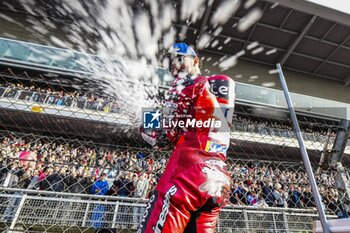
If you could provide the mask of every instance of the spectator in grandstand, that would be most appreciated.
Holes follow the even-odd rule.
[[[110,178],[115,178],[117,175],[117,171],[110,167],[110,165],[107,165],[106,167],[108,171],[108,173],[107,177]]]
[[[259,133],[263,135],[268,134],[273,136],[284,137],[294,137],[294,133],[292,128],[289,123],[281,123],[274,121],[265,121],[262,119],[258,121],[243,117],[238,116],[235,121],[234,128],[235,130],[242,131]],[[326,139],[327,132],[315,127],[314,128],[311,124],[310,128],[309,126],[302,127],[303,133],[305,140],[325,142],[325,137]],[[333,133],[331,137],[336,136]]]
[[[89,172],[88,171],[84,171],[83,176],[81,182],[82,185],[84,189],[84,193],[89,194],[94,194],[91,192],[91,188],[95,181],[95,177]]]
[[[246,124],[246,127],[245,128],[247,132],[254,132],[255,130],[255,128],[256,124],[255,124],[249,119]],[[256,121],[255,123],[257,123]]]
[[[247,193],[247,204],[251,206],[252,206],[256,205],[259,200],[255,190],[253,188],[248,192]]]
[[[82,178],[78,176],[77,172],[74,170],[70,171],[69,170],[66,174],[66,176],[64,179],[65,186],[66,186],[68,191],[72,193],[84,193],[85,189],[84,190],[84,186],[82,183]]]
[[[118,102],[114,100],[112,103],[110,110],[111,113],[119,113],[120,109],[119,104]]]
[[[28,185],[27,189],[31,189],[38,190],[40,188],[39,185],[40,184],[39,181],[39,171],[35,169],[35,170],[32,171],[32,176],[30,177],[32,177],[29,184]]]
[[[245,197],[245,192],[243,188],[238,185],[237,181],[234,181],[232,186],[231,191],[230,202],[234,205],[246,205],[244,195]]]
[[[87,109],[91,109],[91,111],[94,107],[95,101],[96,100],[94,94],[89,94],[91,95],[87,95],[87,98],[86,105],[85,105]]]
[[[58,91],[56,95],[54,100],[54,104],[58,106],[63,106],[64,104],[64,100],[63,91],[61,90],[62,91]]]
[[[109,189],[109,185],[106,179],[107,175],[106,173],[102,173],[97,181],[94,182],[91,188],[91,193],[97,195],[106,195]]]
[[[316,207],[312,193],[311,188],[311,186],[309,185],[305,187],[303,191],[304,205],[306,207]]]
[[[147,193],[149,186],[148,174],[145,172],[144,172],[140,175],[139,179],[137,179],[134,185],[135,185],[134,197],[141,198],[146,198],[147,194]]]
[[[132,196],[133,184],[131,180],[125,172],[124,172],[118,177],[116,177],[116,179],[113,183],[113,189],[110,190],[110,195],[124,197],[130,197]]]
[[[54,169],[53,173],[47,176],[46,179],[50,186],[50,187],[48,190],[48,191],[61,192],[64,190],[64,180],[63,182],[64,176],[64,172],[63,175],[60,166],[56,165],[54,168]]]
[[[328,187],[325,194],[324,198],[324,202],[327,207],[332,211],[335,213],[339,210],[340,202],[339,204],[338,197],[338,192],[332,187]]]
[[[39,175],[40,189],[41,190],[49,190],[51,185],[50,184],[46,178],[52,174],[52,172],[53,172],[51,167],[45,167]]]
[[[147,173],[149,172],[146,173],[149,175],[149,183],[148,198],[149,196],[156,186],[158,182],[157,181],[156,177],[151,173]]]
[[[83,96],[75,91],[76,92],[66,92],[62,90],[52,90],[50,87],[46,88],[40,88],[33,85],[29,87],[19,83],[15,84],[11,83],[6,83],[6,88],[2,95],[3,97],[19,99],[27,101],[39,102],[41,103],[52,104],[60,106],[65,106],[83,108],[100,111],[111,112],[115,113],[119,111],[119,106],[117,101],[109,98],[98,97],[93,94]]]
[[[138,164],[137,162],[136,153],[128,152],[127,153],[127,157],[128,159],[129,157],[128,162],[127,170],[134,170],[136,169]]]
[[[258,201],[252,206],[264,208],[266,207],[269,207],[266,203],[264,198],[261,192],[260,194],[259,192],[258,197]]]
[[[2,187],[6,177],[6,175],[8,171],[8,164],[6,164],[7,160],[7,159],[0,158],[0,184]]]
[[[275,202],[275,198],[273,194],[274,193],[273,184],[274,183],[270,182],[267,185],[263,184],[262,187],[262,194],[264,198],[267,205],[271,207],[272,206],[273,206]]]
[[[287,197],[282,189],[282,188],[281,184],[277,183],[276,182],[275,187],[273,191],[273,194],[275,201],[274,203],[276,207],[284,208],[287,207],[286,199]]]
[[[95,109],[98,111],[103,111],[103,107],[105,100],[102,98],[97,98],[97,100],[95,100],[94,110]]]
[[[267,128],[267,124],[264,122],[260,122],[259,124],[258,122],[257,129],[258,127],[258,132],[263,135],[267,135],[268,133]]]
[[[138,162],[138,166],[139,168],[144,169],[146,168],[145,153],[143,151],[139,151],[138,153],[137,151],[136,157]]]
[[[288,203],[288,207],[293,208],[303,208],[302,197],[301,187],[298,185],[294,186],[296,187],[291,186],[291,187],[288,194],[288,198],[289,202]]]
[[[0,185],[8,187],[35,189],[60,191],[64,186],[64,192],[96,194],[91,188],[95,181],[95,173],[97,177],[104,171],[109,172],[120,166],[119,161],[123,170],[119,169],[119,173],[132,172],[146,172],[149,179],[149,189],[147,193],[154,188],[163,172],[166,155],[160,154],[143,152],[144,161],[148,160],[149,170],[140,163],[141,159],[135,150],[128,149],[124,150],[100,149],[82,145],[71,145],[60,143],[52,143],[36,140],[32,142],[10,135],[3,138],[0,142]],[[253,202],[258,198],[258,203],[262,203],[262,198],[268,202],[271,198],[268,194],[272,191],[272,196],[276,188],[276,183],[281,184],[282,188],[281,192],[289,193],[286,199],[289,208],[315,207],[310,186],[306,177],[305,172],[281,169],[260,163],[249,162],[244,164],[229,158],[228,165],[230,172],[235,174],[235,181],[232,187],[232,194],[230,200],[234,205],[259,205]],[[334,187],[334,177],[326,173],[315,176],[322,196],[327,205],[328,210],[336,211],[335,206],[340,206],[336,190],[332,190],[325,187]],[[21,152],[27,151],[37,154],[37,162],[32,164],[28,163],[22,163],[19,158]],[[136,197],[137,181],[132,186],[127,188],[130,192],[122,195]],[[112,195],[118,196],[119,187],[116,187]],[[102,159],[103,163],[95,167],[96,161]],[[300,191],[293,191],[298,190],[298,186],[294,187],[295,183],[300,186]],[[129,183],[133,183],[129,174]],[[269,182],[274,188],[270,189]],[[267,185],[270,190],[265,190]],[[120,177],[115,180],[116,184]],[[95,155],[103,154],[99,157]]]
[[[97,204],[94,209],[93,209],[91,218],[92,222],[92,226],[95,228],[102,228],[106,226],[106,223],[102,222],[105,216],[106,210],[106,205],[102,204]],[[109,189],[109,186],[107,181],[106,180],[107,175],[106,173],[102,173],[97,181],[93,183],[92,187],[91,188],[91,193],[97,195],[106,195]]]
[[[41,92],[40,88],[36,88],[34,93],[32,95],[31,100],[35,102],[39,102],[40,100],[40,90]]]
[[[21,86],[17,86],[16,88],[16,85],[11,83],[9,83],[8,82],[7,87],[4,93],[3,94],[4,97],[9,98],[15,98],[17,93],[17,90],[20,88],[17,88]]]
[[[125,163],[125,159],[122,152],[118,150],[116,158],[114,158],[114,168],[117,172],[119,175],[120,171],[125,171],[125,167],[126,167]]]
[[[31,177],[30,170],[27,170],[23,169],[22,172],[23,170],[23,174],[20,178],[19,176],[19,180],[17,184],[17,188],[22,189],[27,189],[31,181]]]
[[[5,168],[4,172],[6,172],[4,181],[3,182],[3,187],[11,187],[16,188],[18,187],[18,183],[21,179],[23,175],[26,172],[20,167],[19,166],[18,161],[14,160]]]

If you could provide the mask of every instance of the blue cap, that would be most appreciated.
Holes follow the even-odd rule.
[[[191,56],[195,57],[197,56],[193,48],[187,44],[183,42],[179,42],[181,43],[176,43],[169,49],[169,53],[173,53],[177,55]]]

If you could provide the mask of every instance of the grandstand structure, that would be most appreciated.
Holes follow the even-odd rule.
[[[146,145],[138,135],[138,128],[127,105],[128,97],[120,91],[111,92],[95,67],[102,69],[106,63],[125,69],[131,68],[117,58],[103,58],[94,54],[93,44],[90,53],[77,52],[74,47],[59,48],[33,33],[23,33],[23,28],[31,29],[31,20],[40,16],[34,11],[30,12],[21,5],[21,1],[4,1],[0,4],[1,22],[5,29],[0,34],[0,230],[6,232],[95,232],[106,227],[117,232],[135,232],[146,205],[148,195],[141,197],[135,196],[135,185],[145,173],[149,184],[148,193],[154,188],[164,169],[170,151],[159,151]],[[230,204],[221,212],[216,232],[311,232],[314,223],[318,216],[286,105],[275,74],[268,73],[277,61],[282,63],[289,84],[300,125],[328,218],[333,219],[349,210],[346,186],[350,167],[350,146],[347,133],[340,139],[339,132],[346,131],[341,122],[349,118],[349,61],[344,58],[350,54],[348,15],[310,3],[281,1],[279,5],[272,1],[257,1],[255,6],[262,9],[262,18],[244,33],[224,27],[217,37],[219,41],[229,40],[221,49],[215,46],[200,50],[200,55],[204,57],[202,70],[207,74],[222,72],[214,65],[223,56],[233,55],[243,49],[248,50],[240,59],[238,65],[224,72],[237,81],[235,116],[231,137],[232,145],[228,153],[228,163],[233,180]],[[70,43],[68,35],[71,28],[58,27],[76,17],[64,18],[54,9],[60,4],[56,1],[34,1],[57,25],[48,29],[50,34]],[[196,38],[215,28],[206,28],[220,1],[215,1],[206,10],[200,20],[186,28],[185,42],[196,45]],[[158,82],[144,81],[141,84],[148,95],[162,93],[168,88],[165,69],[152,67],[149,76],[157,76]],[[109,190],[100,196],[92,190],[93,184],[105,174]],[[253,55],[246,47],[256,40],[265,51],[276,50],[273,54],[260,53]],[[228,23],[231,27],[247,13],[242,5]],[[120,80],[130,93],[137,90],[133,81]],[[180,20],[172,25],[180,32],[187,23]],[[341,163],[344,169],[341,174],[335,164]],[[264,84],[276,83],[272,88]],[[277,200],[277,196],[282,196],[282,203]]]

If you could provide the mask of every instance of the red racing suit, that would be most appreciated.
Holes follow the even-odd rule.
[[[165,104],[171,114],[167,120],[174,122],[187,121],[182,128],[180,124],[169,127],[164,126],[168,139],[175,144],[175,148],[171,155],[164,172],[148,203],[137,233],[180,233],[187,232],[210,233],[215,231],[216,222],[220,210],[227,202],[230,188],[231,176],[225,169],[226,152],[229,145],[229,130],[233,115],[235,88],[234,81],[225,75],[218,75],[207,78],[203,76],[176,78],[170,90]]]

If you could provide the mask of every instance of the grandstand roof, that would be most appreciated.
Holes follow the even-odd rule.
[[[239,20],[247,14],[248,10],[241,6],[235,14],[228,21],[221,32],[217,37],[220,45],[203,49],[204,52],[221,55],[233,55],[243,49],[252,42],[257,41],[264,48],[264,52],[254,55],[247,53],[239,58],[246,61],[272,66],[279,62],[283,65],[284,69],[290,70],[320,78],[336,81],[346,86],[350,85],[350,15],[303,0],[290,1],[286,0],[279,1],[272,0],[268,1],[257,1],[255,6],[261,8],[263,13],[259,21],[247,30],[243,32],[239,32],[236,28],[232,28]],[[221,1],[215,0],[212,6],[207,8],[201,20],[189,26],[187,33],[187,40],[189,43],[196,44],[196,40],[206,31],[215,30],[210,24],[210,19]],[[187,23],[179,21],[175,24],[180,30]],[[278,51],[268,56],[265,52],[275,48]],[[232,39],[226,44],[223,42],[228,38]],[[223,49],[219,49],[221,45]]]
[[[290,70],[320,78],[335,81],[346,86],[350,85],[350,15],[339,11],[304,0],[267,0],[259,0],[252,7],[259,7],[262,11],[262,16],[257,23],[244,32],[240,32],[232,26],[248,13],[249,9],[245,9],[243,4],[224,26],[222,31],[214,38],[219,41],[219,46],[209,46],[201,51],[211,54],[224,55],[233,55],[245,48],[252,42],[258,41],[264,51],[254,55],[248,52],[239,58],[249,62],[275,67],[276,62],[281,63],[285,69]],[[179,35],[183,27],[187,28],[185,40],[189,43],[196,44],[203,33],[216,30],[209,23],[213,14],[217,9],[222,0],[214,0],[212,5],[208,6],[200,20],[189,24],[179,19],[174,25],[178,29]],[[71,23],[75,16],[62,16],[54,6],[61,4],[60,1],[52,0],[43,1],[39,0],[34,0],[40,8],[53,18],[57,19],[59,23]],[[22,7],[19,0],[0,1],[0,8],[12,11],[32,13]],[[91,8],[86,1],[80,1],[87,10]],[[277,49],[274,53],[266,56],[266,51]],[[179,5],[179,10],[182,1],[178,0],[171,0]],[[230,38],[228,44],[223,42]]]

